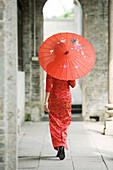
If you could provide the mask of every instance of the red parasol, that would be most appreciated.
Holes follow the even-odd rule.
[[[73,33],[69,33],[65,32],[67,33],[61,33],[55,34],[52,36],[46,39],[41,46],[39,52],[39,60],[40,64],[45,71],[50,75],[55,78],[63,80],[71,80],[78,79],[84,76],[90,72],[94,65],[96,60],[95,53],[94,49],[89,41],[83,37],[79,35]]]

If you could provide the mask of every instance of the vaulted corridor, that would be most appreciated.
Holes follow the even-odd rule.
[[[40,65],[38,58],[38,52],[44,37],[44,24],[43,9],[47,0],[1,0],[0,3],[0,170],[62,170],[63,168],[66,170],[113,170],[113,47],[113,0],[72,0],[75,8],[74,19],[74,23],[70,20],[74,30],[78,27],[78,22],[81,21],[82,26],[80,32],[94,47],[96,55],[96,61],[94,69],[88,75],[83,78],[78,90],[81,90],[81,97],[79,92],[73,99],[77,105],[77,101],[80,100],[79,104],[80,108],[77,109],[77,115],[79,111],[80,118],[72,116],[72,120],[76,120],[76,122],[72,122],[69,132],[68,144],[69,149],[66,153],[66,159],[62,161],[55,157],[56,153],[52,147],[49,131],[49,126],[48,122],[42,121],[48,119],[48,115],[44,114],[44,73]],[[82,21],[78,14],[79,8],[80,6],[82,10]],[[95,119],[99,122],[89,122]],[[67,22],[67,25],[70,29],[70,25]],[[63,28],[65,26],[62,21]],[[74,112],[74,107],[71,111]],[[81,120],[85,120],[82,123]],[[52,25],[54,25],[52,20]],[[74,31],[72,32],[79,33]]]

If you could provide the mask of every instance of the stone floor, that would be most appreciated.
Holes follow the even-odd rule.
[[[48,122],[26,122],[23,124],[21,133],[19,136],[18,141],[19,139],[18,164],[19,170],[64,170],[62,169],[69,170],[113,170],[113,136],[107,136],[103,135],[104,122],[85,122],[81,121],[83,122],[72,122],[70,128],[69,126],[68,135],[68,145],[69,149],[66,153],[66,159],[61,161],[59,158],[55,157],[56,153],[52,146],[51,139],[49,131],[49,126]]]

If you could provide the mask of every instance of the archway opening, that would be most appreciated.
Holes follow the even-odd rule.
[[[45,4],[43,8],[44,21],[43,32],[43,40],[47,39],[50,36],[57,33],[62,32],[74,32],[74,33],[82,35],[82,10],[81,5],[78,1],[75,3],[74,4],[73,0],[65,0],[67,1],[60,0],[56,0],[53,2],[52,0],[48,0]],[[76,87],[74,88],[69,88],[71,89],[72,99],[72,119],[73,117],[78,118],[76,117],[80,118],[82,114],[82,79],[78,79],[80,80],[76,80]],[[45,97],[46,79],[46,73],[44,70],[44,95]],[[49,114],[47,113],[45,112],[45,114]]]

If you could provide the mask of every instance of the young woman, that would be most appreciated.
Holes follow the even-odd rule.
[[[49,122],[51,137],[54,149],[58,151],[57,156],[58,157],[62,160],[65,158],[65,149],[68,150],[67,141],[67,129],[69,126],[71,122],[71,103],[72,101],[70,89],[69,85],[73,88],[75,87],[76,83],[76,81],[74,80],[70,80],[68,81],[64,80],[60,80],[52,77],[48,74],[47,73],[46,80],[46,91],[45,102],[44,107],[45,105],[45,111],[49,113]],[[48,106],[47,104],[48,101]]]

